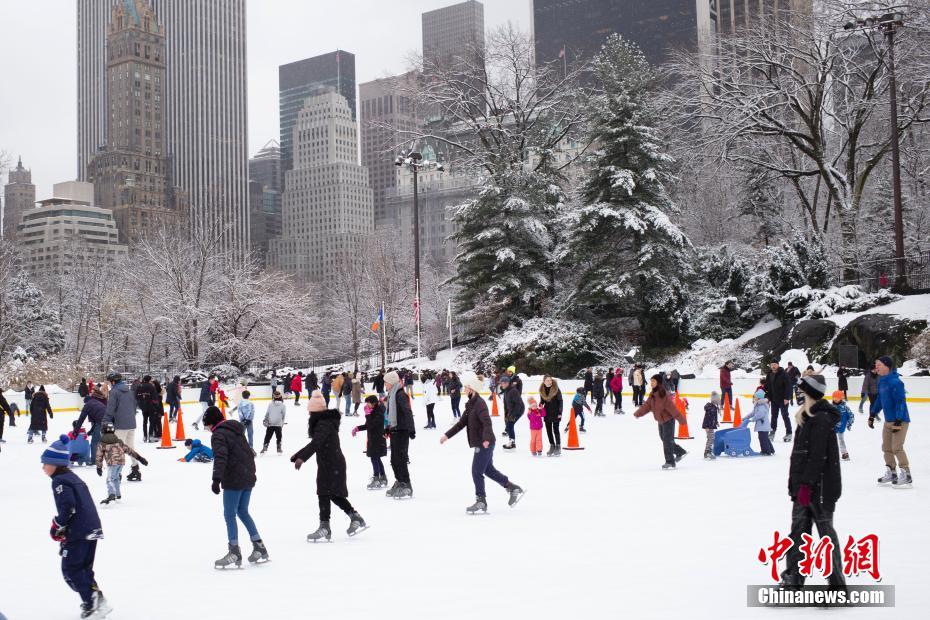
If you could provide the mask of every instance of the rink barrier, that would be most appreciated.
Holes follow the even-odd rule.
[[[53,407],[54,413],[79,413],[82,407]],[[710,400],[710,393],[681,393],[680,396],[690,398]],[[905,402],[918,404],[921,403],[930,403],[930,397],[907,397]],[[262,397],[254,396],[249,399],[254,402],[263,401],[270,401],[271,397]],[[849,403],[858,402],[859,395],[850,393]],[[753,393],[739,393],[734,395],[749,399],[753,397]],[[200,401],[182,401],[182,405],[198,405]],[[29,415],[28,409],[20,406],[20,415],[25,416]],[[490,396],[492,392],[481,392],[481,396]],[[621,392],[625,396],[632,397],[632,392]],[[77,398],[76,393],[66,393],[65,395]],[[414,397],[423,397],[424,393],[414,393]],[[370,395],[376,395],[376,393],[367,393],[363,395],[363,399]],[[53,394],[49,396],[56,397],[62,395],[60,394]]]

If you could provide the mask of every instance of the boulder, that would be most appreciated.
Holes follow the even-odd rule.
[[[817,319],[815,320],[805,320],[769,331],[747,342],[746,346],[755,349],[761,353],[763,365],[773,358],[778,358],[786,351],[792,349],[799,349],[808,351],[808,357],[813,361],[821,358],[826,348],[837,333],[838,329],[836,325],[829,320]]]
[[[902,364],[907,358],[913,340],[928,327],[927,321],[907,319],[895,315],[881,314],[867,314],[857,318],[842,329],[824,358],[825,362],[836,364],[839,362],[839,347],[846,345],[858,346],[859,360],[859,367],[864,368],[870,367],[876,358],[885,355],[891,356],[897,366]]]

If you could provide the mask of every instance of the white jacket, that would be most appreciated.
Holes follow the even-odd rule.
[[[438,399],[438,391],[433,381],[427,381],[424,386],[425,402],[427,405],[436,403]]]

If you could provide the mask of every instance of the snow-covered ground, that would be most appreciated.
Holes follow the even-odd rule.
[[[746,584],[767,584],[769,570],[756,559],[759,548],[771,544],[774,529],[788,533],[790,504],[785,490],[790,447],[777,440],[775,458],[702,460],[701,399],[691,398],[691,440],[680,442],[691,452],[675,472],[664,472],[655,421],[628,415],[588,419],[583,452],[565,452],[561,459],[530,457],[526,418],[519,422],[517,452],[495,451],[496,466],[528,491],[516,509],[507,508],[504,491],[489,481],[490,516],[468,517],[463,510],[474,499],[464,432],[441,447],[437,438],[452,422],[447,397],[437,405],[438,431],[420,430],[411,445],[413,501],[395,501],[364,488],[371,473],[361,435],[352,439],[349,426],[362,418],[346,418],[340,432],[348,467],[350,499],[372,527],[352,540],[343,533],[349,522],[337,507],[333,509],[334,544],[307,544],[304,537],[318,525],[314,462],[296,472],[287,458],[306,442],[305,409],[292,407],[284,435],[285,455],[261,456],[251,510],[270,551],[271,563],[238,571],[216,572],[211,565],[226,549],[220,498],[210,493],[210,465],[176,463],[184,449],[139,448],[151,462],[141,483],[123,483],[123,502],[100,510],[106,536],[97,549],[97,580],[115,608],[112,619],[351,618],[770,618],[772,611],[746,608]],[[897,608],[833,612],[856,618],[923,618],[930,598],[923,585],[924,557],[930,543],[926,519],[930,509],[930,434],[925,423],[930,404],[911,404],[914,422],[906,444],[913,463],[914,489],[896,492],[873,483],[882,470],[879,430],[869,430],[862,415],[846,438],[853,460],[843,464],[844,488],[835,519],[841,538],[875,533],[880,535],[882,583],[896,586]],[[50,485],[38,465],[42,445],[25,444],[26,417],[14,429],[7,428],[0,463],[0,499],[6,534],[0,541],[5,570],[0,583],[0,611],[13,620],[65,620],[78,617],[78,598],[61,580],[56,544],[48,539],[48,524],[54,511]],[[90,468],[77,469],[98,501],[104,496],[105,482]],[[73,413],[51,420],[52,437],[68,429]],[[821,610],[785,610],[778,617],[821,618]],[[423,400],[414,400],[418,427],[425,424]],[[209,441],[209,433],[188,430],[189,435]],[[493,419],[497,433],[503,429],[502,418]],[[267,401],[256,403],[260,419]]]

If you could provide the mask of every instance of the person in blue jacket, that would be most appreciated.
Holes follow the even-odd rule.
[[[760,389],[755,392],[753,396],[753,408],[747,416],[742,421],[742,427],[748,427],[750,421],[754,421],[754,430],[757,434],[760,445],[761,454],[767,456],[775,454],[774,447],[769,437],[772,428],[770,420],[771,411],[770,410],[771,406],[766,397],[765,391]]]
[[[214,458],[213,452],[211,448],[206,446],[198,439],[186,439],[185,446],[190,449],[187,455],[179,459],[179,461],[188,462],[194,461],[202,463],[212,462]]]
[[[842,460],[849,461],[849,456],[845,441],[845,432],[851,429],[855,417],[845,401],[846,392],[839,390],[835,390],[832,395],[832,401],[834,405],[840,413],[841,418],[834,428],[837,438]]]
[[[40,456],[44,473],[51,478],[51,484],[57,512],[51,523],[50,535],[53,540],[60,543],[61,569],[65,581],[82,599],[82,609],[81,618],[103,617],[110,609],[95,579],[94,564],[97,541],[103,538],[101,523],[93,500],[85,483],[68,468],[69,461],[68,436],[62,434],[58,441],[53,442]]]
[[[884,413],[885,420],[882,431],[882,447],[886,468],[885,474],[878,480],[879,484],[891,484],[893,488],[911,488],[912,479],[907,456],[904,450],[904,445],[910,422],[906,401],[904,385],[895,367],[892,359],[888,356],[881,356],[875,363],[875,369],[878,375],[878,396],[870,408],[869,427],[874,429],[874,421],[880,413]],[[896,465],[900,470],[900,476],[896,471]]]

